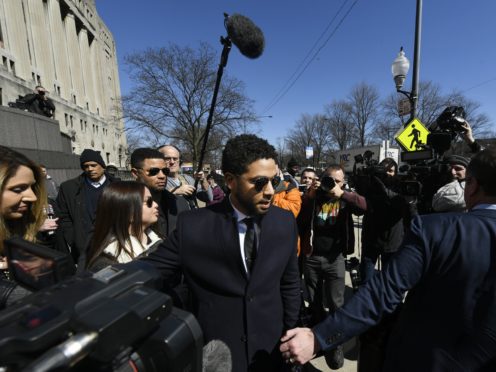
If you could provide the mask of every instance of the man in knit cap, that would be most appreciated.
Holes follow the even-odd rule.
[[[439,212],[460,212],[466,209],[464,198],[466,168],[470,162],[469,158],[458,155],[452,155],[446,158],[446,159],[449,164],[452,180],[448,183],[440,188],[433,197],[432,206],[434,211]]]
[[[83,173],[76,178],[68,180],[61,184],[57,200],[57,204],[59,208],[59,227],[63,241],[61,242],[72,254],[74,261],[78,263],[78,267],[83,268],[85,263],[87,246],[91,236],[99,198],[106,186],[115,180],[105,172],[106,165],[99,152],[89,149],[85,149],[81,154],[80,159],[80,163]]]

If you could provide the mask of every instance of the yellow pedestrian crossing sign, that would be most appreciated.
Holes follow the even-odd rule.
[[[412,121],[407,124],[407,126],[400,130],[395,137],[396,141],[407,151],[415,151],[422,150],[423,146],[427,144],[427,137],[430,132],[418,118],[414,118]]]

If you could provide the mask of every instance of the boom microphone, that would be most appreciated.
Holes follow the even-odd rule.
[[[232,362],[231,353],[229,348],[223,341],[214,339],[207,343],[203,348],[203,365],[202,372],[232,372]]]
[[[248,18],[239,14],[234,14],[230,16],[225,14],[226,19],[225,21],[225,25],[228,35],[231,40],[238,48],[242,54],[249,58],[256,59],[263,53],[265,43],[263,34],[259,27],[258,27]]]

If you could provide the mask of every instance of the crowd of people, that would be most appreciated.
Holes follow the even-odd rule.
[[[432,209],[441,213],[418,216],[414,200],[398,190],[398,163],[387,157],[380,164],[384,172],[370,174],[366,193],[356,192],[340,164],[329,165],[322,173],[312,168],[301,169],[293,158],[284,169],[273,146],[260,137],[244,134],[227,141],[222,156],[222,178],[218,173],[186,175],[181,172],[181,150],[173,144],[135,150],[131,155],[131,175],[135,181],[122,181],[106,172],[106,165],[99,153],[87,148],[80,154],[81,175],[55,186],[44,166],[11,149],[0,146],[0,310],[29,293],[10,277],[3,242],[16,235],[70,255],[77,271],[96,271],[109,265],[141,260],[160,271],[164,279],[164,291],[173,295],[175,305],[193,313],[201,326],[205,341],[222,340],[230,349],[233,371],[296,371],[317,355],[323,355],[330,369],[340,369],[344,363],[343,342],[362,333],[359,371],[477,371],[496,357],[494,312],[496,281],[494,259],[496,228],[496,150],[475,148],[472,159],[454,155],[446,159],[452,179],[436,191],[432,201]],[[363,215],[360,289],[345,303],[345,259],[355,253],[354,217]],[[382,332],[366,337],[371,327],[382,327]]]

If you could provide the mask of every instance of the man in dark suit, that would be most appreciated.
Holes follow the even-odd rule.
[[[253,135],[240,135],[228,141],[222,155],[222,167],[230,194],[222,203],[200,209],[184,212],[179,215],[175,231],[170,238],[146,259],[162,271],[166,281],[181,269],[193,296],[193,311],[203,330],[205,342],[215,339],[224,341],[231,350],[234,371],[277,371],[283,369],[284,365],[278,349],[279,339],[285,330],[296,326],[300,303],[299,275],[297,265],[297,230],[295,220],[291,213],[271,205],[275,187],[281,181],[277,177],[275,149],[268,142]]]
[[[402,302],[405,292],[409,292],[388,342],[383,371],[451,371],[455,368],[438,368],[441,353],[454,367],[468,359],[466,354],[461,361],[455,347],[464,338],[466,350],[472,341],[466,335],[477,334],[477,316],[481,301],[492,307],[496,306],[495,301],[483,301],[487,291],[494,290],[494,271],[494,256],[496,248],[496,149],[480,151],[472,160],[467,169],[465,196],[468,213],[450,213],[419,216],[415,218],[399,252],[391,258],[384,270],[375,274],[347,304],[312,329],[300,328],[288,331],[282,339],[281,352],[288,361],[302,364],[312,358],[319,349],[327,350],[364,331],[379,321],[383,315],[390,313]],[[494,336],[483,342],[494,342]],[[478,344],[483,339],[476,337]],[[496,310],[485,308],[486,312]],[[495,345],[482,345],[491,348]],[[459,370],[475,370],[472,368]]]
[[[95,151],[91,149],[85,149],[81,154],[80,159],[80,163],[83,173],[77,177],[66,181],[61,184],[57,198],[58,214],[59,218],[59,230],[58,239],[59,250],[64,251],[69,249],[75,262],[77,262],[79,268],[84,268],[86,261],[86,251],[93,232],[95,218],[99,199],[105,187],[116,180],[105,172],[106,165],[99,151]]]

